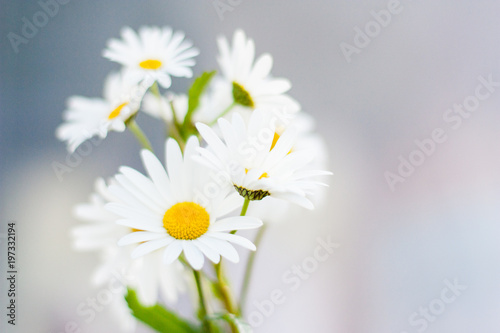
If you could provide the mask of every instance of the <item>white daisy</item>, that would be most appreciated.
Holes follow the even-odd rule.
[[[132,257],[136,258],[159,249],[163,249],[164,262],[168,264],[174,262],[183,252],[190,265],[197,270],[202,268],[205,256],[215,263],[220,262],[220,255],[235,263],[239,261],[239,255],[229,241],[254,251],[255,246],[245,238],[227,232],[234,230],[257,228],[263,224],[259,219],[247,216],[223,217],[241,205],[241,200],[236,195],[227,196],[227,192],[215,187],[215,191],[210,190],[213,182],[209,177],[208,170],[193,160],[199,146],[198,140],[192,136],[186,144],[184,158],[176,141],[170,138],[166,144],[166,161],[167,173],[159,160],[148,150],[141,151],[141,156],[149,178],[130,168],[121,166],[120,173],[115,177],[120,186],[110,186],[110,191],[122,202],[107,204],[108,209],[123,218],[118,223],[133,229],[140,230],[124,236],[118,244],[123,245],[142,243],[132,252]]]
[[[297,137],[291,151],[309,151],[315,157],[303,168],[309,170],[325,170],[327,167],[328,153],[326,145],[323,139],[319,134],[315,132],[315,121],[310,115],[303,112],[299,112],[296,117],[285,124],[277,126],[275,135],[275,139],[283,134],[286,127],[295,127],[297,130]],[[249,207],[247,214],[251,216],[258,216],[266,223],[277,223],[286,222],[291,220],[306,219],[306,215],[311,213],[300,207],[289,202],[270,197],[265,200],[256,202]],[[326,192],[326,187],[322,186],[315,186],[309,189],[307,196],[313,202],[315,207],[324,203]]]
[[[104,98],[90,98],[79,96],[73,96],[68,99],[68,107],[63,116],[65,122],[56,129],[56,137],[62,141],[66,141],[70,152],[74,152],[79,145],[88,139],[97,135],[101,138],[106,138],[108,131],[113,131],[122,132],[126,129],[125,121],[133,115],[139,107],[142,98],[145,92],[144,88],[140,86],[130,84],[123,80],[121,75],[117,73],[113,73],[106,77],[103,94]]]
[[[233,39],[232,48],[226,38],[222,37],[218,39],[219,54],[218,60],[223,76],[230,88],[232,99],[237,106],[242,107],[247,110],[251,110],[255,108],[262,108],[283,109],[291,113],[298,112],[300,108],[299,104],[293,99],[285,93],[291,88],[291,84],[287,79],[279,78],[273,78],[270,74],[273,61],[271,55],[267,54],[261,55],[254,63],[255,49],[253,40],[246,38],[245,33],[241,30],[237,30],[234,34]]]
[[[89,203],[80,204],[75,207],[74,213],[77,218],[85,223],[72,229],[73,243],[75,249],[82,251],[95,251],[100,254],[101,264],[95,272],[92,279],[93,283],[101,285],[119,276],[123,284],[134,288],[141,302],[150,306],[157,302],[159,294],[168,302],[172,303],[177,301],[178,295],[186,289],[186,278],[183,266],[179,262],[171,265],[161,265],[161,254],[158,250],[150,256],[135,260],[131,260],[131,254],[137,245],[122,247],[117,244],[119,239],[131,232],[130,228],[115,223],[120,217],[108,211],[104,207],[107,203],[117,201],[117,198],[110,193],[103,179],[99,177],[95,184],[95,192],[91,195]],[[121,302],[117,302],[119,307]]]
[[[182,77],[192,77],[193,73],[190,67],[194,66],[195,62],[193,58],[200,53],[198,50],[192,47],[192,42],[184,40],[184,33],[178,31],[174,33],[170,27],[141,27],[137,33],[129,27],[124,27],[121,32],[122,40],[112,39],[108,42],[108,47],[103,51],[103,56],[124,66],[126,77],[136,83],[147,79],[147,85],[152,85],[156,80],[163,88],[169,88],[171,84],[171,76]]]
[[[218,122],[224,142],[218,137],[213,129],[202,123],[197,123],[197,129],[208,144],[208,148],[199,148],[202,157],[197,159],[223,174],[231,185],[237,190],[240,195],[249,200],[261,200],[267,196],[271,196],[289,201],[310,209],[314,206],[306,196],[309,190],[322,183],[309,179],[315,176],[332,174],[325,171],[304,169],[314,156],[309,151],[293,149],[297,131],[292,127],[288,128],[279,135],[276,131],[276,122],[271,122],[262,110],[257,109],[252,113],[247,126],[240,114],[234,113],[231,123],[225,119],[219,119]]]

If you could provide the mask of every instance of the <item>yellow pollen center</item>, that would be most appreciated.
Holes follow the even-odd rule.
[[[161,67],[162,66],[162,62],[158,60],[153,59],[149,59],[141,62],[140,62],[139,66],[144,69],[151,70],[155,70]]]
[[[115,118],[119,116],[123,108],[127,105],[128,105],[128,102],[126,102],[121,104],[117,107],[109,114],[108,119],[110,120]]]
[[[174,205],[168,209],[163,218],[163,225],[169,235],[177,239],[188,240],[193,240],[198,238],[207,232],[210,222],[210,217],[204,207],[192,202],[182,202]]]

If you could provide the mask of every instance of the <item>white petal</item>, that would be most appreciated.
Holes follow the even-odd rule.
[[[179,194],[182,193],[183,186],[182,182],[183,174],[183,160],[182,153],[178,144],[175,139],[168,139],[166,146],[166,152],[165,154],[168,173],[169,178],[171,182],[171,191],[176,200],[174,201],[179,201]]]
[[[200,155],[198,156],[193,156],[192,159],[197,162],[206,166],[216,171],[225,169],[225,166],[222,161],[210,151],[208,149],[204,148],[198,148],[197,151],[198,151]]]
[[[207,143],[213,150],[214,154],[220,159],[224,161],[228,159],[228,153],[227,148],[212,129],[208,126],[202,123],[197,123],[196,126],[200,134]],[[227,120],[224,119],[219,119],[219,123]]]
[[[149,178],[145,176],[136,170],[128,167],[120,167],[120,171],[123,175],[127,177],[130,182],[146,196],[151,202],[155,204],[162,209],[165,205],[165,201],[161,199],[160,194],[157,189]]]
[[[198,239],[220,253],[220,255],[224,257],[230,261],[235,263],[239,262],[239,256],[237,252],[233,246],[227,242],[227,241],[212,237],[203,237]]]
[[[156,203],[156,200],[152,200],[151,195],[147,194],[143,190],[132,182],[124,175],[119,174],[114,176],[121,186],[131,195],[135,198],[135,200],[153,212],[153,213],[160,214],[164,213],[165,207],[161,207],[167,204],[160,206]],[[119,195],[117,192],[117,196]]]
[[[254,229],[262,226],[262,221],[257,218],[249,216],[237,216],[233,217],[229,217],[218,221],[211,225],[209,230],[214,232],[225,231],[239,230],[248,229]]]
[[[203,266],[204,262],[204,257],[200,250],[193,244],[189,241],[183,241],[182,244],[183,249],[187,260],[192,267],[196,270],[200,270]]]
[[[142,150],[141,155],[144,165],[156,188],[163,196],[166,201],[170,201],[172,196],[170,190],[170,181],[164,168],[161,163],[158,159],[153,153],[148,150]]]
[[[156,215],[145,209],[138,209],[126,205],[121,203],[110,203],[105,205],[105,209],[119,216],[130,219],[135,219],[140,220],[142,219],[150,221],[154,221],[158,220],[157,225],[161,219],[161,215]]]
[[[296,139],[296,131],[292,129],[288,129],[280,136],[272,150],[270,151],[267,159],[264,168],[268,168],[273,166],[282,159],[290,152],[293,147],[294,143]]]
[[[182,245],[182,241],[178,240],[174,240],[170,245],[165,248],[163,255],[163,260],[165,264],[170,264],[176,260],[179,256],[181,253],[183,249]]]
[[[243,205],[244,199],[244,198],[240,196],[238,192],[234,192],[229,195],[223,200],[221,202],[216,209],[214,213],[215,217],[218,217],[223,216],[232,212]],[[229,184],[230,187],[233,184]]]
[[[118,245],[120,246],[149,241],[152,240],[163,238],[165,237],[165,234],[149,232],[140,231],[138,232],[133,232],[124,236],[118,241]]]
[[[203,242],[200,241],[200,239],[196,239],[192,241],[200,250],[203,254],[213,262],[215,263],[219,263],[220,259],[220,254],[212,248],[207,245]]]
[[[143,204],[136,198],[127,190],[117,184],[118,185],[110,185],[109,188],[110,193],[116,197],[116,201],[120,202],[128,206],[144,213],[148,212],[149,215],[155,215],[148,207]]]
[[[144,220],[123,219],[115,221],[118,225],[125,226],[130,228],[139,230],[144,231],[148,231],[152,232],[161,233],[165,230],[163,226],[161,225],[154,225],[148,222],[147,224]]]
[[[320,176],[326,176],[333,175],[333,173],[329,171],[319,170],[301,170],[294,173],[292,178],[298,180],[296,179],[301,179],[306,178]]]
[[[269,75],[273,64],[273,60],[270,54],[262,54],[256,61],[252,70],[251,76],[250,76],[249,80],[262,79]]]
[[[160,239],[154,240],[138,245],[134,250],[131,255],[133,259],[137,258],[146,254],[154,251],[162,247],[164,247],[170,244],[174,240],[171,238],[164,238]]]
[[[292,193],[282,192],[284,193],[277,192],[272,194],[273,197],[286,200],[290,202],[298,205],[302,207],[306,208],[310,210],[314,209],[314,206],[312,202],[304,196]]]
[[[239,245],[250,250],[255,251],[256,249],[255,245],[252,242],[245,238],[241,236],[227,233],[210,233],[210,237],[213,237],[219,239],[228,241]]]

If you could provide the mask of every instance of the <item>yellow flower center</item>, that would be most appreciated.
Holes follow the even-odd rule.
[[[140,62],[139,66],[144,69],[151,70],[155,70],[161,67],[162,66],[162,62],[158,60],[153,59],[149,59],[141,62]]]
[[[168,209],[163,218],[163,225],[169,235],[177,239],[188,240],[193,240],[198,238],[207,232],[210,222],[210,217],[204,207],[192,202],[182,202],[174,205]]]
[[[122,110],[125,106],[129,104],[130,103],[126,102],[121,104],[117,107],[109,114],[108,119],[111,120],[119,116]]]

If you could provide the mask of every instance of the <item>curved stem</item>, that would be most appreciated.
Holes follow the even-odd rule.
[[[224,305],[227,311],[232,314],[237,316],[241,316],[241,311],[233,295],[230,287],[225,276],[222,265],[222,258],[219,263],[214,265],[218,282],[219,291],[221,292]],[[240,216],[244,216],[246,214],[250,201],[250,200],[245,198],[245,200],[241,211]],[[230,323],[232,332],[239,332],[238,328],[234,323]],[[230,232],[232,234],[236,233],[237,229]]]
[[[244,309],[246,302],[247,297],[251,278],[252,274],[257,251],[252,251],[249,255],[245,269],[245,273],[243,282],[240,293],[240,309],[241,313],[244,313]],[[266,224],[264,224],[258,231],[255,238],[254,243],[257,248],[261,242],[265,232],[266,228]]]
[[[228,283],[222,266],[222,262],[218,262],[220,263],[214,265],[217,277],[219,289],[222,295],[222,299],[225,307],[228,312],[237,316],[240,316],[240,311],[232,293],[230,287]]]
[[[224,117],[227,113],[231,111],[234,106],[236,106],[237,103],[234,100],[226,109],[207,125],[211,126],[214,125],[216,123],[219,118]]]
[[[153,150],[150,142],[148,138],[135,121],[135,119],[131,119],[125,123],[127,127],[134,135],[143,148],[147,149],[153,152]]]
[[[202,288],[200,273],[196,270],[193,269],[193,271],[200,301],[200,308],[204,317],[205,316],[207,315],[207,310],[206,303],[204,295]]]
[[[203,292],[200,274],[198,271],[193,269],[193,272],[196,284],[199,297],[200,308],[202,316],[203,316],[204,320],[207,320],[207,316],[208,312],[207,311],[207,307],[205,297]],[[207,327],[209,333],[212,332],[210,322],[209,324],[208,322]]]
[[[172,100],[169,102],[172,113],[172,123],[165,121],[169,135],[175,139],[180,146],[182,151],[184,151],[185,141],[181,132],[180,133],[180,128],[176,114],[174,105]],[[155,95],[158,100],[161,115],[164,114],[162,99],[159,87],[156,81],[151,87],[151,92]]]
[[[177,120],[175,109],[175,107],[173,101],[170,101],[170,104],[173,115],[173,119],[172,123],[168,125],[169,135],[170,133],[172,137],[176,139],[180,146],[182,151],[184,151],[185,144],[186,140],[185,141],[184,135],[181,130],[182,130]]]

